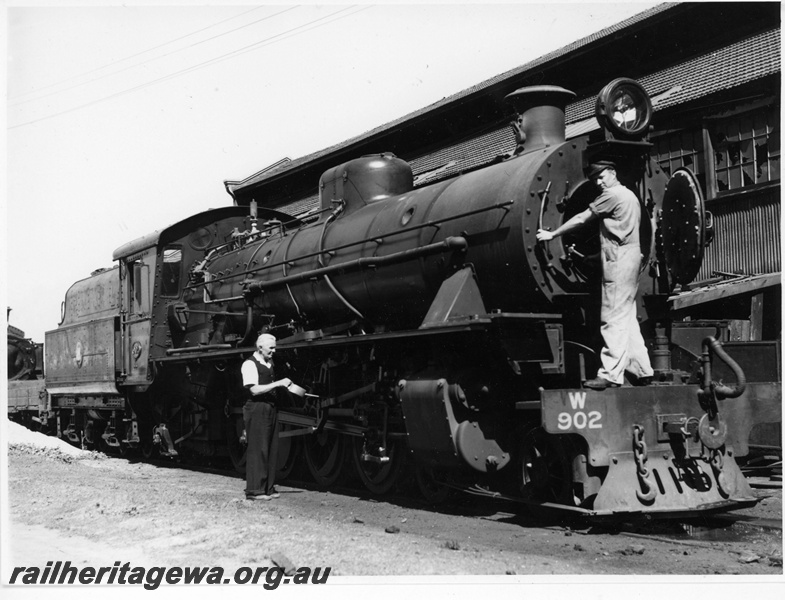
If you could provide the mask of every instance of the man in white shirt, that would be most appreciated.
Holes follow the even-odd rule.
[[[280,496],[274,486],[277,463],[278,440],[276,396],[276,388],[285,387],[291,384],[291,380],[287,378],[275,380],[272,358],[276,349],[276,338],[269,334],[261,334],[256,341],[256,352],[241,365],[243,387],[247,390],[248,398],[243,408],[243,413],[247,439],[246,464],[246,498],[250,500],[271,500]]]

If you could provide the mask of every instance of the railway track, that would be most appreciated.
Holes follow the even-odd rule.
[[[93,468],[106,468],[105,477],[73,467],[63,485],[81,498],[92,519],[98,519],[105,526],[130,509],[135,518],[171,522],[176,532],[185,527],[171,507],[185,502],[199,508],[191,522],[213,523],[217,534],[247,526],[245,516],[259,515],[258,527],[305,522],[341,525],[332,535],[338,535],[349,553],[374,535],[402,534],[388,540],[394,544],[409,544],[406,556],[419,552],[430,559],[458,549],[457,557],[497,558],[511,573],[523,573],[530,569],[549,574],[553,565],[581,572],[633,573],[769,573],[781,558],[781,522],[752,514],[718,513],[706,519],[648,520],[591,523],[562,515],[532,513],[518,503],[501,498],[456,493],[438,506],[432,506],[403,484],[385,496],[373,496],[358,480],[347,479],[329,491],[306,479],[308,473],[302,463],[281,485],[282,501],[260,506],[242,501],[243,478],[224,460],[197,463],[186,456],[178,460],[159,457],[148,459],[126,454],[121,461],[88,461]],[[52,467],[38,461],[42,473],[30,478],[25,470],[22,481],[35,482],[52,473]],[[779,507],[776,500],[769,500],[758,514],[773,516]],[[758,489],[757,497],[781,498],[780,490]],[[61,493],[50,496],[51,508],[57,507]],[[149,496],[149,486],[155,486],[157,501]],[[168,545],[165,536],[155,543]],[[112,485],[97,483],[104,480],[117,482]],[[29,492],[40,494],[37,486]],[[194,494],[183,495],[190,488]]]
[[[782,537],[782,520],[729,512],[720,512],[698,518],[653,519],[647,514],[636,520],[625,519],[619,520],[605,518],[595,522],[572,514],[560,514],[552,510],[539,511],[516,500],[495,494],[454,493],[438,505],[431,504],[418,496],[414,485],[379,496],[371,494],[361,484],[350,481],[330,487],[330,493],[361,498],[407,508],[431,510],[472,519],[512,523],[527,528],[536,528],[579,535],[619,535],[640,541],[653,541],[676,545],[708,548],[716,542],[744,542],[762,534]],[[164,468],[186,468],[192,471],[234,478],[241,480],[242,476],[229,466],[195,464],[165,458],[150,458],[143,461]],[[765,479],[762,467],[758,467],[753,487],[760,489],[759,496],[761,500],[777,496],[777,488],[781,489],[781,482],[776,480],[777,474],[771,474],[771,478]],[[315,492],[325,491],[315,483],[298,474],[297,470],[280,485]]]

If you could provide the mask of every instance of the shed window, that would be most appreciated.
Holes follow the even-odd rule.
[[[713,123],[709,130],[712,147],[718,193],[775,181],[780,179],[780,116],[778,107],[764,107]]]
[[[702,131],[700,128],[665,132],[652,140],[654,146],[652,154],[668,177],[679,168],[684,167],[689,168],[697,177],[703,189],[705,189],[706,183],[702,137]]]

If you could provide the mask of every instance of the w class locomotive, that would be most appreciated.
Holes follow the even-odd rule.
[[[575,93],[547,84],[515,90],[508,97],[515,109],[515,149],[488,166],[432,185],[415,187],[410,165],[389,153],[359,157],[326,171],[319,182],[320,207],[300,219],[267,208],[231,206],[203,212],[116,249],[116,266],[77,283],[66,293],[61,326],[46,334],[47,383],[60,435],[78,443],[164,455],[228,456],[240,471],[244,463],[240,362],[253,352],[256,335],[267,330],[277,335],[276,375],[289,377],[306,391],[279,396],[282,449],[278,468],[285,477],[300,457],[319,486],[333,486],[351,466],[370,493],[384,494],[409,472],[427,498],[436,501],[452,488],[596,516],[633,513],[665,516],[747,506],[756,501],[734,458],[747,453],[749,430],[759,421],[772,419],[760,406],[779,405],[780,383],[746,383],[742,370],[713,336],[705,336],[700,353],[675,352],[669,336],[675,323],[667,301],[673,289],[694,279],[712,233],[698,184],[687,168],[666,176],[649,157],[650,97],[636,81],[618,78],[604,88],[595,102],[600,131],[566,140],[564,109]],[[598,367],[599,238],[592,228],[544,244],[536,241],[537,228],[554,228],[588,206],[598,192],[583,170],[598,158],[614,160],[620,181],[636,193],[642,206],[641,240],[645,257],[638,299],[640,322],[656,368],[654,384],[593,391],[580,386]],[[714,382],[717,369],[730,374],[731,385]]]

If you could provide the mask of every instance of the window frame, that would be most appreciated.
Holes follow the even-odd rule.
[[[755,172],[762,161],[758,159],[756,141],[773,137],[774,131],[779,136],[781,125],[779,111],[779,97],[769,95],[736,102],[733,108],[715,112],[701,118],[699,125],[691,127],[689,122],[675,123],[670,127],[654,132],[651,137],[653,145],[651,156],[668,175],[681,165],[691,169],[700,180],[706,202],[779,186],[781,181],[781,166],[777,170],[778,178],[771,178],[772,160],[781,163],[781,147],[772,152],[767,146],[766,160],[767,164],[767,180],[719,190],[720,173],[737,167],[741,170],[745,164],[753,169],[753,177],[757,178]],[[718,168],[716,158],[717,147],[714,142],[718,131],[735,129],[736,133],[729,143],[748,141],[751,145],[751,159],[747,161],[742,160],[736,165]],[[683,141],[685,134],[692,137],[692,148],[686,151]],[[756,132],[756,127],[762,121],[765,126],[765,133]],[[675,150],[671,148],[671,142],[676,136],[680,136]],[[745,121],[752,127],[745,133],[741,128]],[[684,158],[692,156],[692,165],[685,165]]]
[[[751,164],[753,170],[757,169],[758,163],[755,151],[755,141],[763,136],[756,135],[754,126],[756,114],[761,113],[765,115],[767,127],[772,123],[772,115],[775,122],[767,136],[781,127],[781,123],[779,119],[779,100],[774,95],[754,101],[741,104],[733,109],[704,117],[701,122],[704,150],[704,166],[706,174],[706,184],[705,197],[707,201],[722,199],[730,196],[752,192],[774,186],[779,186],[781,181],[781,169],[780,176],[774,179],[733,187],[720,191],[718,173],[726,170],[730,173],[731,165],[718,169],[716,162],[716,154],[718,150],[713,141],[719,124],[725,125],[733,123],[739,131],[738,135],[740,143],[746,139],[751,142]],[[743,138],[740,124],[746,117],[754,124],[748,138]],[[767,162],[774,156],[781,161],[781,150],[779,147],[775,153],[767,152]],[[743,168],[745,161],[740,159],[738,168]]]
[[[167,298],[179,298],[182,292],[181,285],[183,274],[183,246],[180,244],[168,244],[161,249],[161,260],[160,281],[159,288],[161,296]],[[179,257],[177,271],[177,277],[175,285],[176,291],[172,292],[169,285],[165,280],[167,274],[165,264],[175,264],[172,262],[167,262],[166,255],[168,251],[174,251],[179,252]]]

